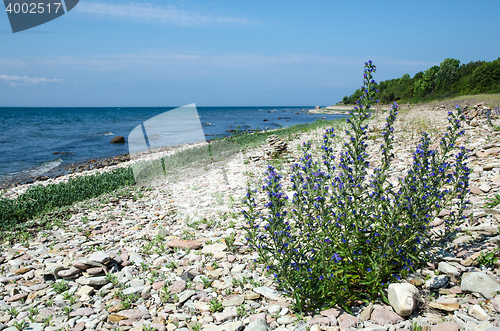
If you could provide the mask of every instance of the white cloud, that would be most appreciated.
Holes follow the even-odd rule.
[[[136,68],[140,66],[153,66],[157,68],[163,66],[172,67],[199,66],[206,67],[202,70],[208,70],[224,68],[243,68],[267,66],[294,65],[306,64],[339,67],[349,67],[358,68],[366,61],[367,57],[354,57],[310,54],[290,54],[268,55],[253,53],[205,53],[201,52],[191,53],[151,52],[147,53],[136,53],[108,55],[64,56],[5,59],[0,58],[0,66],[5,68],[34,66],[39,67],[53,67],[102,71],[117,71],[129,68]],[[377,65],[387,67],[399,66],[404,67],[432,67],[437,62],[416,61],[385,57],[370,57]]]
[[[55,79],[39,78],[35,77],[19,76],[11,76],[3,74],[0,75],[0,80],[3,81],[7,82],[11,85],[30,84],[56,83],[61,82],[64,80],[62,79]]]
[[[123,18],[132,18],[149,21],[183,26],[204,25],[212,23],[239,24],[257,23],[256,22],[243,18],[223,16],[217,16],[207,15],[184,11],[173,6],[164,7],[148,3],[107,3],[91,1],[83,1],[75,8],[78,12],[93,14],[105,15]]]

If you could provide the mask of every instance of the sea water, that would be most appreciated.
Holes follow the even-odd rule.
[[[0,170],[0,185],[15,176],[18,180],[40,176],[61,164],[69,164],[121,155],[128,153],[128,144],[110,144],[111,139],[115,136],[127,136],[135,127],[153,117],[173,109],[168,107],[162,108],[123,108],[0,108]],[[235,130],[242,131],[252,129],[273,129],[314,122],[317,118],[335,119],[344,116],[338,115],[309,114],[305,109],[311,109],[310,105],[299,107],[197,107],[206,140],[229,135]]]

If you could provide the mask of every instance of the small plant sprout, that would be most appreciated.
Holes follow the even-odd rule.
[[[71,306],[67,306],[63,308],[64,313],[68,316],[69,316],[72,310]]]
[[[498,248],[488,252],[481,252],[480,256],[478,257],[476,261],[477,261],[478,265],[482,265],[487,267],[491,267],[495,266],[498,260],[499,249]]]
[[[217,312],[222,311],[223,306],[221,302],[220,302],[215,298],[211,298],[209,302],[209,308],[212,313],[216,313]]]
[[[201,277],[201,280],[203,284],[204,288],[209,288],[213,282],[213,281],[206,277]]]
[[[225,237],[224,236],[224,241],[228,250],[230,251],[234,251],[235,247],[235,245],[234,247],[236,233],[234,232],[231,233],[231,234]]]
[[[245,317],[247,314],[247,312],[245,308],[245,304],[241,304],[241,305],[237,307],[237,313],[239,317]]]
[[[20,331],[23,330],[29,326],[29,323],[23,319],[24,320],[16,321],[13,324],[13,325],[16,329]]]
[[[57,282],[51,285],[55,291],[59,294],[61,294],[66,291],[69,290],[69,285],[67,281],[63,280],[58,282]]]
[[[35,322],[37,317],[38,317],[39,311],[40,311],[38,307],[30,307],[32,308],[28,309],[28,317],[30,321],[30,322],[34,323]]]
[[[109,273],[105,276],[105,278],[106,280],[111,283],[117,288],[120,283],[116,275]]]
[[[19,313],[17,309],[18,308],[12,307],[11,307],[7,309],[7,312],[15,318],[16,318]]]
[[[167,283],[163,283],[165,284],[162,287],[161,295],[161,299],[165,301],[165,302],[169,302],[171,299],[171,295],[169,287]]]
[[[202,327],[202,324],[198,322],[195,323],[191,325],[191,330],[194,331],[200,331]]]

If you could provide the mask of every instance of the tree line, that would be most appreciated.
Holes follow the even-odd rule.
[[[424,102],[462,95],[470,95],[484,93],[500,93],[500,57],[492,62],[482,61],[470,62],[466,64],[460,64],[459,60],[447,58],[438,66],[434,66],[422,72],[416,73],[412,79],[407,72],[400,78],[383,81],[378,84],[376,88],[380,89],[379,97],[380,103],[388,103],[396,101],[401,102]],[[353,104],[362,97],[363,92],[358,88],[352,95],[343,97],[342,103],[347,104]]]

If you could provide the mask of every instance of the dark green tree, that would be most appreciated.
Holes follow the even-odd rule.
[[[435,74],[435,87],[439,90],[447,87],[456,81],[458,72],[460,65],[460,61],[455,59],[447,58],[441,63],[439,68]]]

